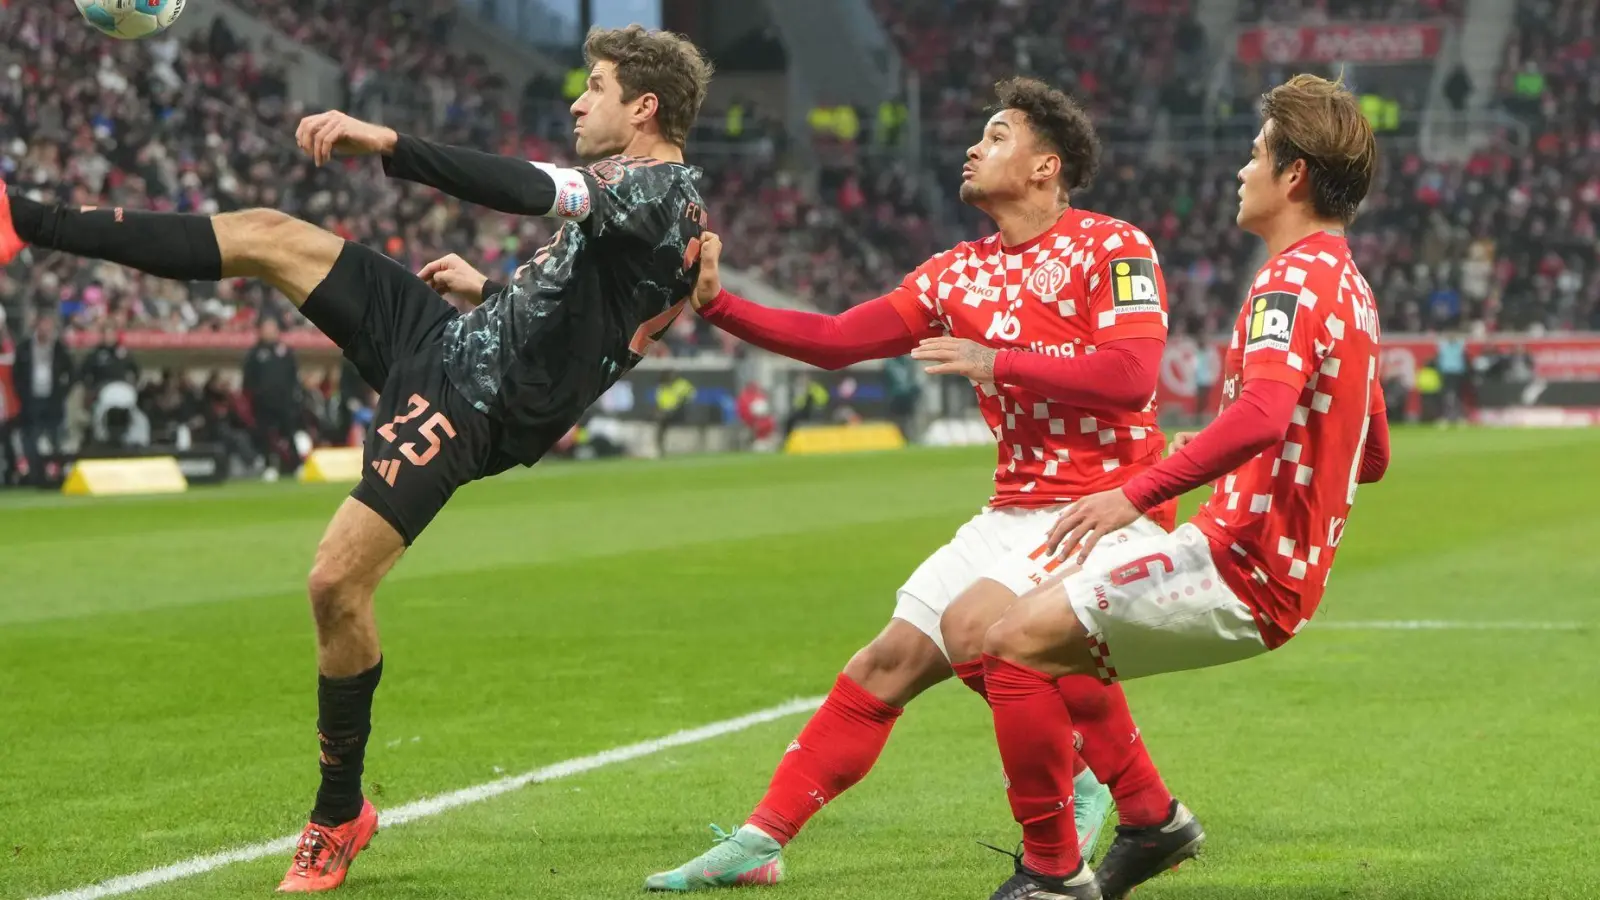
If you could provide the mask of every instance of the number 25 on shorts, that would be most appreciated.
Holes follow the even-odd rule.
[[[454,438],[457,432],[443,412],[436,411],[418,427],[419,434],[429,442],[427,449],[418,454],[413,442],[407,442],[399,446],[399,453],[410,462],[419,467],[426,466],[439,452],[443,439],[438,432],[443,432],[445,438]],[[410,408],[406,413],[397,416],[390,422],[376,429],[386,441],[393,442],[398,438],[394,427],[425,415],[430,405],[427,400],[414,393],[408,400]]]

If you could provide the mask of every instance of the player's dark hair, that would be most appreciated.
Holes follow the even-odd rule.
[[[1378,160],[1374,132],[1353,94],[1342,83],[1303,73],[1264,94],[1261,103],[1262,124],[1271,123],[1265,138],[1273,162],[1275,175],[1281,175],[1296,160],[1304,160],[1308,171],[1313,209],[1321,217],[1352,223],[1373,181]]]
[[[1061,159],[1061,185],[1069,191],[1082,189],[1090,184],[1099,167],[1101,144],[1093,124],[1086,112],[1067,94],[1038,80],[1022,77],[1016,77],[996,83],[998,110],[1017,110],[1025,115],[1036,137]]]
[[[591,67],[598,61],[612,62],[626,102],[647,94],[654,94],[659,104],[657,118],[663,137],[679,147],[684,146],[707,92],[715,68],[703,52],[688,39],[669,31],[652,31],[636,24],[620,29],[591,28],[584,45],[585,62]]]

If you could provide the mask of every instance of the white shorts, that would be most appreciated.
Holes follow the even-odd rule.
[[[960,527],[952,539],[921,564],[898,591],[894,618],[902,619],[922,631],[948,656],[940,627],[941,617],[952,602],[979,578],[993,579],[1021,596],[1047,579],[1061,563],[1040,551],[1056,521],[1067,505],[1042,508],[986,508]],[[1166,535],[1166,531],[1148,518],[1143,518],[1102,540],[1091,557],[1091,561],[1110,548],[1140,536]]]
[[[1207,538],[1195,525],[1185,523],[1170,534],[1143,535],[1101,551],[1099,545],[1081,570],[1062,579],[1068,602],[1087,632],[1100,677],[1106,683],[1174,671],[1201,668],[1240,660],[1265,652],[1266,646],[1250,610],[1228,587],[1215,566]]]

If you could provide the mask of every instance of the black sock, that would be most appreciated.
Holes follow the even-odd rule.
[[[321,781],[311,819],[315,823],[331,827],[350,821],[360,813],[363,801],[361,785],[365,749],[371,730],[371,711],[373,696],[381,678],[382,658],[374,667],[354,676],[336,679],[319,675],[318,694]]]
[[[14,191],[8,191],[14,227],[20,239],[34,246],[122,264],[159,277],[183,281],[216,281],[222,279],[222,261],[214,229],[208,216],[132,211],[116,208],[85,211],[57,204],[43,204],[29,199]]]

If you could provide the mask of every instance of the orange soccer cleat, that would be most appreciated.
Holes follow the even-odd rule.
[[[293,861],[277,890],[281,892],[314,892],[332,890],[342,884],[356,855],[369,844],[378,827],[378,813],[370,801],[363,800],[362,810],[355,819],[338,826],[329,827],[309,822],[300,836]]]

